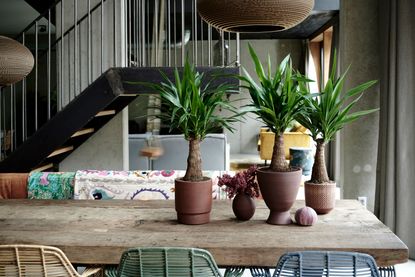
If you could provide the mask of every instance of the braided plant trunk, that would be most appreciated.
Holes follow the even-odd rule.
[[[311,181],[305,182],[305,201],[306,205],[312,208],[319,214],[325,214],[330,212],[334,208],[335,204],[335,194],[336,186],[335,182],[330,181],[327,172],[325,161],[325,157],[324,152],[326,144],[323,139],[316,139],[316,144],[317,142],[315,159],[312,171]]]
[[[326,144],[323,139],[318,139],[316,140],[317,144],[316,149],[315,160],[313,165],[311,178],[310,182],[320,184],[323,183],[330,182],[330,180],[328,176],[327,170],[325,162],[325,148]]]
[[[273,152],[271,161],[270,166],[271,171],[273,171],[280,172],[289,171],[289,167],[285,159],[285,154],[284,145],[283,134],[275,134],[275,138]]]
[[[183,178],[184,181],[199,181],[203,180],[202,165],[200,146],[201,140],[197,139],[190,139],[189,142],[189,152],[187,160],[187,169],[184,177]]]

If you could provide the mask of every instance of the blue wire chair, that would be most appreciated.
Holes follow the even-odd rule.
[[[280,258],[273,276],[276,277],[357,277],[380,277],[380,275],[374,260],[370,255],[352,252],[334,252],[312,251],[306,251],[302,252],[298,252],[286,253]]]

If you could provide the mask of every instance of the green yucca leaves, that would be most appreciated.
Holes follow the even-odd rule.
[[[164,82],[157,84],[151,84],[152,88],[160,93],[162,108],[166,112],[158,116],[170,123],[170,129],[176,128],[182,132],[187,140],[192,139],[203,140],[207,134],[220,128],[224,128],[233,131],[232,123],[240,120],[239,117],[245,113],[248,109],[239,110],[226,98],[226,94],[235,91],[235,87],[225,84],[213,87],[210,82],[203,86],[204,74],[197,72],[193,65],[186,61],[181,77],[177,69],[174,70],[174,81],[172,81],[163,73]],[[220,115],[218,110],[222,110]]]
[[[243,71],[244,75],[238,77],[243,83],[242,87],[247,89],[251,97],[252,101],[248,106],[276,135],[270,167],[274,171],[286,171],[290,169],[286,163],[282,136],[285,130],[295,118],[304,111],[303,103],[306,96],[306,82],[310,81],[298,72],[293,70],[290,56],[285,57],[278,67],[275,73],[272,73],[272,68],[269,56],[265,70],[253,48],[249,44],[249,51],[255,66],[255,72],[260,82],[256,82],[244,68]]]
[[[343,93],[344,87],[344,83],[348,70],[339,77],[335,77],[336,67],[336,54],[335,52],[332,70],[323,90],[320,94],[311,95],[305,99],[305,112],[297,115],[296,120],[305,127],[310,130],[311,135],[316,142],[316,153],[310,181],[314,183],[319,184],[330,182],[325,162],[325,146],[329,141],[333,139],[335,134],[347,124],[363,116],[377,111],[379,109],[372,109],[354,112],[350,111],[360,99],[365,91],[376,83],[376,81],[370,81],[357,86]]]
[[[164,81],[160,83],[145,83],[145,85],[158,92],[161,102],[163,113],[157,116],[166,122],[170,122],[170,130],[177,129],[183,133],[185,137],[189,142],[189,153],[187,161],[187,168],[186,173],[183,179],[187,181],[198,181],[203,180],[200,149],[199,143],[205,138],[207,134],[223,128],[233,131],[232,123],[239,121],[241,116],[250,110],[246,108],[238,109],[233,106],[226,96],[226,94],[236,91],[236,87],[226,84],[221,84],[213,87],[209,81],[204,86],[204,74],[197,71],[193,65],[186,61],[181,75],[176,67],[174,71],[174,80],[171,80],[161,71]]]
[[[252,102],[249,106],[258,117],[276,134],[282,134],[285,130],[298,114],[302,113],[303,110],[302,103],[304,99],[304,94],[300,89],[305,87],[304,83],[308,81],[303,75],[293,70],[290,56],[285,57],[273,75],[272,71],[270,57],[267,63],[267,71],[265,72],[264,68],[253,48],[249,44],[249,50],[255,66],[255,71],[259,80],[258,84],[244,68],[243,71],[244,75],[239,77],[244,83],[241,87],[246,88],[251,96]]]
[[[336,65],[336,54],[335,54],[332,71],[322,92],[306,99],[305,103],[306,107],[305,113],[298,114],[296,120],[305,127],[311,131],[314,140],[321,139],[326,143],[333,139],[334,135],[347,124],[363,116],[377,111],[379,109],[371,109],[362,111],[352,112],[350,111],[360,99],[365,91],[378,81],[369,81],[359,85],[343,93],[344,81],[349,69],[339,77],[335,77]]]

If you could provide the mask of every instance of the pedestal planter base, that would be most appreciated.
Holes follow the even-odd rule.
[[[177,213],[177,218],[179,223],[193,225],[204,224],[210,222],[210,214],[212,207],[212,180],[206,177],[201,181],[192,182],[190,181],[184,181],[180,178],[175,180],[175,206]]]
[[[309,182],[305,182],[305,201],[306,205],[312,208],[319,214],[326,214],[330,212],[335,206],[335,202],[336,182],[328,182],[321,184],[317,184]]]
[[[301,168],[293,168],[292,171],[282,172],[277,172],[269,171],[268,168],[262,168],[257,170],[257,177],[263,199],[270,210],[270,214],[266,222],[269,224],[280,225],[285,225],[291,223],[290,213],[289,212],[296,199],[301,180],[302,172]]]
[[[266,222],[269,224],[278,225],[287,225],[292,223],[292,222],[289,211],[282,212],[270,211],[270,212],[269,216]]]

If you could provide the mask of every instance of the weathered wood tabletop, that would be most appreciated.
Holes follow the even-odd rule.
[[[245,222],[237,221],[233,215],[230,201],[214,201],[211,222],[204,225],[192,226],[177,224],[173,201],[134,201],[122,200],[100,201],[70,200],[66,201],[46,200],[0,200],[0,244],[37,244],[57,246],[62,249],[73,263],[88,264],[117,264],[123,251],[131,247],[172,246],[204,248],[211,252],[219,265],[262,266],[274,267],[279,257],[287,251],[308,250],[332,250],[364,252],[373,255],[380,267],[406,262],[408,258],[408,250],[405,244],[373,215],[354,200],[339,200],[335,209],[331,213],[319,217],[318,223],[311,227],[302,227],[294,224],[286,226],[269,225],[264,222],[268,214],[268,210],[262,201],[257,201],[257,209],[253,218]],[[291,212],[304,205],[304,201],[297,201]]]

